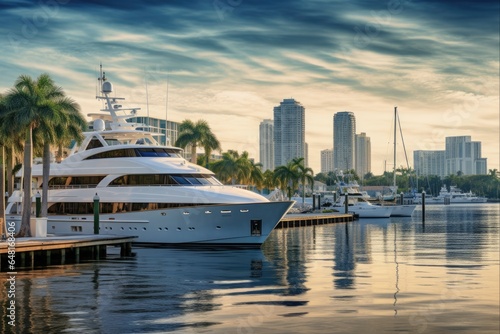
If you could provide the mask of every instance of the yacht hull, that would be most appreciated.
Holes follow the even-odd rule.
[[[107,214],[100,214],[99,219],[99,234],[105,234],[123,236],[133,236],[137,238],[134,242],[144,244],[206,244],[229,245],[259,245],[263,243],[271,232],[294,203],[292,200],[282,202],[271,202],[232,204],[204,205],[183,208]],[[94,215],[54,215],[47,218],[47,233],[59,235],[93,234],[94,228]],[[19,217],[9,215],[6,219],[20,221]]]
[[[351,213],[357,214],[359,218],[390,218],[392,211],[392,207],[388,206],[363,205],[349,205],[348,210]],[[336,206],[339,208],[343,208],[343,206]],[[342,212],[342,209],[338,210]]]
[[[391,206],[392,208],[391,216],[406,217],[411,217],[416,207],[416,205],[412,204],[408,204],[410,205],[397,205]]]

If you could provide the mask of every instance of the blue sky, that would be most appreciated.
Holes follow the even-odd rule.
[[[46,71],[80,104],[85,115],[101,107],[94,97],[98,66],[102,64],[118,96],[125,97],[128,105],[142,107],[141,114],[162,117],[175,121],[206,119],[221,142],[223,149],[247,150],[258,161],[258,126],[263,119],[272,118],[272,108],[285,98],[295,98],[306,107],[306,140],[309,145],[309,163],[316,173],[320,171],[320,150],[333,147],[333,113],[347,110],[356,113],[356,133],[365,132],[372,142],[372,170],[377,174],[392,167],[392,121],[394,106],[398,106],[407,151],[413,164],[412,151],[420,149],[444,149],[445,136],[467,135],[483,143],[483,157],[488,157],[488,169],[499,168],[499,1],[420,1],[416,0],[362,1],[350,0],[280,1],[224,0],[183,1],[96,1],[60,0],[23,1],[5,0],[0,3],[0,36],[2,48],[0,55],[0,92],[6,91],[21,73],[35,77]],[[145,105],[147,80],[149,108]],[[402,157],[396,164],[407,165]]]

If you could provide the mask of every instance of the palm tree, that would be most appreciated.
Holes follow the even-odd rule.
[[[264,177],[261,169],[262,165],[261,163],[254,163],[253,159],[248,161],[250,170],[249,180],[249,183],[256,187],[259,190],[261,190],[264,182]]]
[[[217,150],[221,150],[221,148],[220,143],[216,137],[212,134],[213,135],[208,136],[202,144],[204,149],[205,155],[205,167],[208,168],[209,166],[210,154],[211,156],[212,151]]]
[[[263,187],[271,192],[275,187],[276,186],[276,182],[274,178],[274,174],[273,171],[268,169],[263,174]]]
[[[279,185],[280,189],[284,192],[288,194],[289,201],[292,196],[291,191],[296,188],[298,177],[297,166],[292,160],[285,166],[279,166],[275,168],[274,173],[274,178]]]
[[[71,138],[75,139],[80,144],[83,139],[82,131],[87,125],[86,121],[81,114],[79,105],[72,99],[64,96],[61,90],[62,96],[52,101],[54,112],[54,119],[46,119],[33,131],[40,132],[43,144],[43,172],[42,193],[41,216],[46,218],[48,209],[48,185],[50,173],[50,150],[51,144],[56,144],[60,147]],[[58,89],[58,87],[53,88]]]
[[[184,120],[179,127],[179,136],[175,144],[176,146],[184,148],[187,146],[191,146],[191,162],[196,164],[197,160],[196,151],[198,146],[204,147],[207,158],[212,150],[220,149],[220,143],[212,132],[207,122],[203,120],[200,120],[194,123],[190,120]]]
[[[55,141],[54,125],[68,126],[66,120],[72,118],[67,113],[73,113],[78,110],[76,103],[66,97],[61,88],[56,86],[48,74],[42,74],[35,80],[28,76],[22,74],[16,81],[14,87],[8,91],[5,100],[7,110],[6,117],[10,125],[10,133],[21,132],[25,134],[23,169],[23,204],[21,225],[18,236],[30,236],[31,198],[31,191],[33,144],[33,132],[43,139],[44,145]],[[48,183],[48,168],[44,167],[44,188]],[[44,165],[47,158],[50,163],[50,153],[48,157],[44,157]],[[47,201],[46,193],[42,200]]]
[[[212,165],[212,169],[217,175],[220,180],[226,183],[230,182],[233,186],[237,181],[241,183],[248,182],[251,173],[251,169],[248,157],[248,152],[244,151],[240,157],[239,152],[232,150],[227,151],[222,154],[222,159],[215,161]]]
[[[296,165],[297,177],[301,182],[302,186],[302,204],[306,203],[305,202],[305,187],[306,181],[311,184],[311,189],[313,188],[314,182],[314,176],[313,178],[314,173],[312,169],[308,167],[305,167],[304,162],[304,158],[303,157],[299,158],[296,158],[291,161]]]

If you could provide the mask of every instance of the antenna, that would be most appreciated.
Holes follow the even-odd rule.
[[[166,92],[165,115],[165,143],[167,146],[169,138],[168,135],[168,98],[169,88],[168,71],[167,73],[167,83]]]
[[[149,129],[150,124],[150,120],[149,109],[148,92],[148,85],[147,80],[147,76],[146,74],[145,81],[146,97],[147,112],[148,124],[147,124]]]

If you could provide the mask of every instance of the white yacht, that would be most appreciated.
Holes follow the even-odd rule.
[[[192,243],[234,245],[261,245],[292,205],[293,201],[270,201],[256,193],[235,187],[222,185],[210,170],[186,161],[182,156],[180,148],[159,145],[151,132],[139,130],[143,125],[126,121],[135,109],[124,109],[118,102],[124,98],[111,97],[113,87],[102,71],[99,80],[101,94],[96,98],[105,102],[105,106],[100,113],[88,114],[94,119],[92,131],[87,132],[82,143],[74,146],[66,159],[59,163],[51,163],[48,200],[47,233],[60,235],[71,234],[92,234],[94,230],[93,198],[99,199],[99,234],[137,236],[136,243],[173,244],[187,244]],[[22,191],[17,189],[9,198],[5,217],[10,221],[20,222]],[[33,165],[34,194],[42,192],[42,165]]]
[[[353,213],[359,216],[359,218],[386,218],[390,217],[393,209],[389,206],[382,206],[374,205],[367,201],[366,196],[359,189],[359,184],[355,181],[350,181],[348,184],[342,181],[338,183],[339,196],[337,202],[333,204],[333,207],[342,212],[341,208],[345,208],[345,196],[347,193],[348,203],[348,211]]]
[[[426,198],[426,204],[469,204],[486,203],[488,198],[475,195],[471,191],[465,192],[455,186],[450,186],[449,192],[446,186],[442,186],[438,196],[429,198]]]

